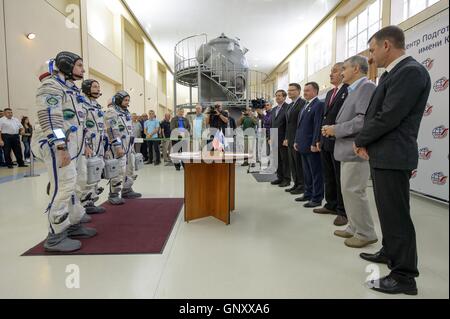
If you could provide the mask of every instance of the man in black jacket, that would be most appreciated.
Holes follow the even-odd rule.
[[[289,166],[294,184],[294,186],[285,190],[293,195],[298,195],[304,193],[304,181],[302,161],[300,153],[294,149],[295,139],[299,114],[307,102],[301,98],[301,86],[297,83],[293,83],[289,85],[288,92],[288,96],[292,101],[286,114],[287,127],[286,132],[286,138],[283,144],[288,147]]]
[[[333,225],[339,226],[343,226],[348,223],[343,200],[340,183],[340,162],[336,161],[334,157],[335,137],[329,138],[321,136],[321,151],[322,169],[324,177],[325,187],[325,197],[326,203],[323,208],[314,209],[314,213],[321,214],[328,214],[337,215]],[[348,85],[342,82],[343,63],[338,63],[333,66],[330,75],[330,81],[334,88],[327,93],[325,103],[325,108],[322,126],[330,126],[336,124],[336,119],[348,95]]]
[[[288,109],[289,105],[285,102],[287,97],[286,91],[282,90],[278,90],[275,97],[277,105],[277,107],[273,109],[272,114],[272,128],[278,130],[278,141],[272,141],[272,149],[275,150],[273,146],[276,142],[278,145],[278,159],[277,180],[271,183],[273,185],[277,185],[280,187],[286,187],[290,186],[291,181],[288,157],[288,146],[283,145],[286,138],[286,113]]]
[[[394,294],[403,293],[416,296],[417,290],[415,278],[419,276],[415,229],[410,214],[410,182],[411,172],[418,167],[418,149],[417,138],[421,122],[431,88],[430,76],[426,69],[414,59],[405,54],[405,37],[403,31],[394,25],[379,30],[369,41],[371,58],[377,66],[386,68],[386,72],[380,78],[379,85],[372,98],[366,116],[366,121],[363,129],[355,140],[355,153],[365,159],[369,159],[374,187],[374,191],[383,237],[383,248],[377,254],[361,254],[362,258],[369,261],[388,264],[391,272],[388,276],[369,282],[372,289],[385,293]]]

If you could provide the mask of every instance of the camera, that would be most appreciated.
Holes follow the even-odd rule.
[[[216,112],[219,112],[220,105],[218,104],[215,105],[211,107],[210,108],[209,113],[210,115],[214,115],[218,113]]]
[[[257,98],[259,99],[255,99],[251,101],[253,109],[264,109],[265,107],[266,101],[262,98]]]

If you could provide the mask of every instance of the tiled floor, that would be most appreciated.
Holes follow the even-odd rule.
[[[47,202],[45,187],[47,180],[46,174],[30,179],[19,179],[0,184],[0,298],[396,298],[369,291],[363,284],[369,274],[370,265],[358,257],[360,251],[345,247],[342,240],[333,236],[332,216],[319,216],[293,202],[294,197],[266,183],[258,183],[238,167],[237,184],[237,211],[233,213],[231,225],[226,226],[212,217],[186,224],[181,213],[163,255],[38,257],[19,257],[22,253],[46,236],[46,218],[43,213]],[[417,232],[421,276],[418,280],[419,298],[449,298],[449,213],[447,206],[414,196],[412,200],[412,212]],[[183,173],[176,172],[173,167],[147,167],[140,172],[135,189],[142,192],[145,197],[183,197]],[[66,288],[66,267],[73,264],[80,268],[80,289]],[[372,214],[376,216],[373,197],[370,191]],[[374,252],[381,246],[377,245],[364,251]],[[383,266],[379,269],[381,274],[387,274],[387,268]],[[379,234],[378,219],[375,217]]]

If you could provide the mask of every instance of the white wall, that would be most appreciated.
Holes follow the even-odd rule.
[[[98,100],[99,104],[105,109],[110,99],[114,96],[117,91],[117,89],[116,84],[112,81],[105,78],[92,73],[91,72],[90,78],[99,82],[101,86],[101,91],[103,95]]]
[[[126,32],[124,38],[125,42],[125,63],[130,67],[135,70],[137,70],[137,55],[136,57],[137,49],[137,44],[135,40]]]
[[[71,51],[84,56],[86,70],[90,72],[90,77],[98,80],[102,86],[104,95],[99,101],[105,106],[109,98],[119,89],[134,90],[129,92],[133,99],[132,110],[138,113],[144,113],[151,109],[156,111],[161,118],[165,112],[174,110],[174,90],[173,77],[161,57],[130,14],[126,10],[120,0],[83,0],[80,12],[83,16],[75,16],[77,24],[84,28],[70,28],[66,26],[66,15],[71,15],[66,10],[68,4],[78,3],[78,0],[9,0],[0,0],[0,108],[12,106],[17,116],[28,115],[34,122],[36,118],[35,101],[36,90],[40,83],[37,79],[40,67],[60,51]],[[125,25],[137,43],[144,42],[144,68],[140,64],[140,60],[133,64],[138,64],[138,73],[127,66],[123,55],[129,51],[124,41]],[[178,86],[177,101],[181,104],[189,102],[189,91],[187,87]],[[31,32],[36,33],[38,37],[33,41],[26,39],[25,35]],[[168,70],[158,75],[158,64]],[[193,103],[197,101],[197,90],[193,88]],[[164,93],[159,83],[166,82],[166,90]],[[7,16],[4,29],[3,16]],[[5,41],[8,54],[4,53]],[[11,98],[8,104],[8,94]],[[6,54],[9,58],[6,63]]]
[[[7,74],[6,54],[5,43],[5,35],[3,15],[3,1],[0,1],[0,109],[4,110],[4,108],[8,107],[8,95]]]
[[[96,40],[90,35],[88,40],[89,54],[89,67],[102,74],[118,83],[122,83],[122,60],[113,53],[103,46]]]
[[[87,10],[88,32],[91,36],[113,53],[115,49],[114,27],[114,16],[112,12],[106,7],[103,0],[87,0]]]
[[[130,95],[131,100],[130,107],[130,112],[140,114],[145,113],[145,96],[144,81],[143,77],[134,70],[127,66],[126,68],[124,82],[124,88]]]
[[[36,118],[35,97],[37,87],[39,86],[38,75],[40,67],[45,61],[55,57],[58,52],[66,50],[81,54],[81,40],[80,29],[67,28],[65,24],[65,17],[58,11],[43,0],[5,0],[6,34],[8,61],[8,75],[10,98],[10,105],[14,110],[17,117],[24,115],[30,116],[33,122]],[[25,35],[31,32],[37,33],[37,38],[32,41],[28,40]]]
[[[151,109],[156,110],[158,103],[157,75],[157,55],[154,49],[148,41],[144,40],[144,57],[145,63],[144,67],[145,87],[145,95],[146,111]]]

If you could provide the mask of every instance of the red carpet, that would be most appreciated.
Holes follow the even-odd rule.
[[[81,250],[71,253],[64,254],[46,253],[43,247],[43,242],[28,251],[23,256],[71,255],[103,255],[126,254],[162,254],[179,214],[184,204],[184,199],[141,199],[139,200],[129,200],[124,206],[112,206],[106,203],[101,205],[107,209],[106,214],[92,215],[93,223],[86,225],[96,228],[98,232],[97,236],[91,239],[81,240],[82,246]]]

